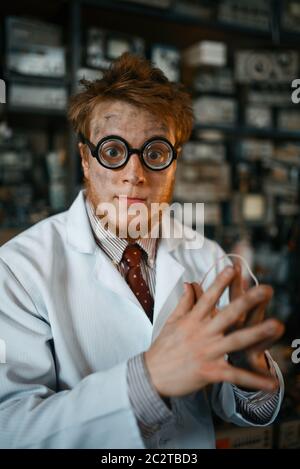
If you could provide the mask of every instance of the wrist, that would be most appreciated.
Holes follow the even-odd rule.
[[[148,351],[143,352],[143,356],[142,354],[144,365],[145,371],[148,377],[149,382],[151,382],[152,386],[155,390],[161,399],[168,399],[167,395],[161,393],[159,383],[157,379],[157,376],[154,376],[153,369],[155,366],[153,368],[151,361],[151,357],[148,349]]]

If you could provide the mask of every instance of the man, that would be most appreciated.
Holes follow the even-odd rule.
[[[190,98],[181,86],[169,82],[163,74],[143,59],[124,53],[98,81],[83,83],[85,88],[71,99],[69,117],[80,139],[79,147],[86,188],[81,191],[69,210],[40,222],[1,247],[0,252],[1,286],[0,331],[7,348],[6,364],[0,365],[0,423],[1,447],[33,448],[211,448],[216,444],[212,422],[212,408],[222,418],[240,425],[268,425],[274,420],[279,410],[283,394],[282,376],[276,364],[265,350],[282,335],[283,326],[275,320],[263,321],[263,313],[273,293],[269,286],[260,286],[243,293],[239,266],[223,268],[230,262],[218,260],[224,253],[216,243],[198,236],[199,249],[191,248],[190,229],[180,237],[174,235],[181,225],[176,221],[172,237],[145,237],[151,226],[151,212],[141,218],[144,236],[120,235],[134,219],[130,209],[135,202],[148,210],[154,203],[170,203],[172,196],[177,162],[182,144],[189,139],[193,122]],[[204,292],[200,282],[215,262],[214,270],[210,272],[210,285]],[[157,217],[155,226],[163,226],[164,217]]]

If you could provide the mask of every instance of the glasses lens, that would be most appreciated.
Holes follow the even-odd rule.
[[[99,157],[102,162],[107,166],[113,168],[120,166],[126,160],[127,152],[125,144],[123,142],[116,139],[111,139],[103,142],[99,149]]]
[[[157,140],[148,144],[144,150],[143,156],[146,164],[150,167],[154,169],[162,169],[168,165],[172,159],[173,153],[171,146],[166,142]]]

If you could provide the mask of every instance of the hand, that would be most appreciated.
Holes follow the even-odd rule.
[[[279,321],[272,319],[226,334],[244,315],[248,315],[255,308],[259,308],[270,297],[270,288],[266,286],[253,287],[233,301],[222,310],[221,314],[214,315],[215,306],[223,292],[232,282],[236,274],[235,268],[229,267],[218,275],[215,281],[207,291],[203,292],[201,288],[197,283],[185,284],[185,291],[178,304],[164,325],[161,332],[145,355],[145,362],[154,385],[161,396],[182,396],[203,388],[209,384],[226,381],[236,385],[253,389],[275,390],[277,385],[276,379],[263,372],[254,372],[234,367],[225,360],[224,355],[240,350],[244,350],[267,341],[268,343],[276,341],[283,334],[283,326]]]
[[[261,372],[268,372],[269,367],[268,366],[265,354],[265,350],[271,346],[273,342],[267,339],[248,348],[242,351],[239,351],[229,354],[229,362],[235,366],[240,366],[245,369]],[[234,326],[229,330],[231,331],[244,329],[242,328],[258,325],[264,321],[265,313],[266,308],[273,295],[273,289],[269,286],[266,292],[266,299],[260,303],[257,307],[247,314],[243,314]],[[243,287],[242,270],[240,261],[235,261],[234,266],[236,274],[230,286],[230,301],[233,301],[243,295],[245,291]]]

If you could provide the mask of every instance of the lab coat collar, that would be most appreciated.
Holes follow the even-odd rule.
[[[67,240],[70,245],[79,252],[91,254],[95,253],[97,247],[89,221],[88,216],[86,209],[84,197],[84,190],[81,190],[78,195],[69,209],[67,213]]]
[[[154,310],[154,319],[153,323],[160,326],[161,320],[157,323],[157,319],[171,294],[176,288],[178,292],[182,292],[182,287],[179,286],[179,283],[182,278],[186,268],[178,259],[184,258],[182,251],[189,249],[200,249],[203,245],[204,237],[199,233],[185,225],[175,218],[171,220],[171,231],[168,226],[168,216],[163,216],[162,221],[162,236],[159,243],[156,261],[156,286]],[[163,320],[167,319],[165,314],[169,315],[172,311],[165,311]],[[177,257],[176,252],[180,254]]]

